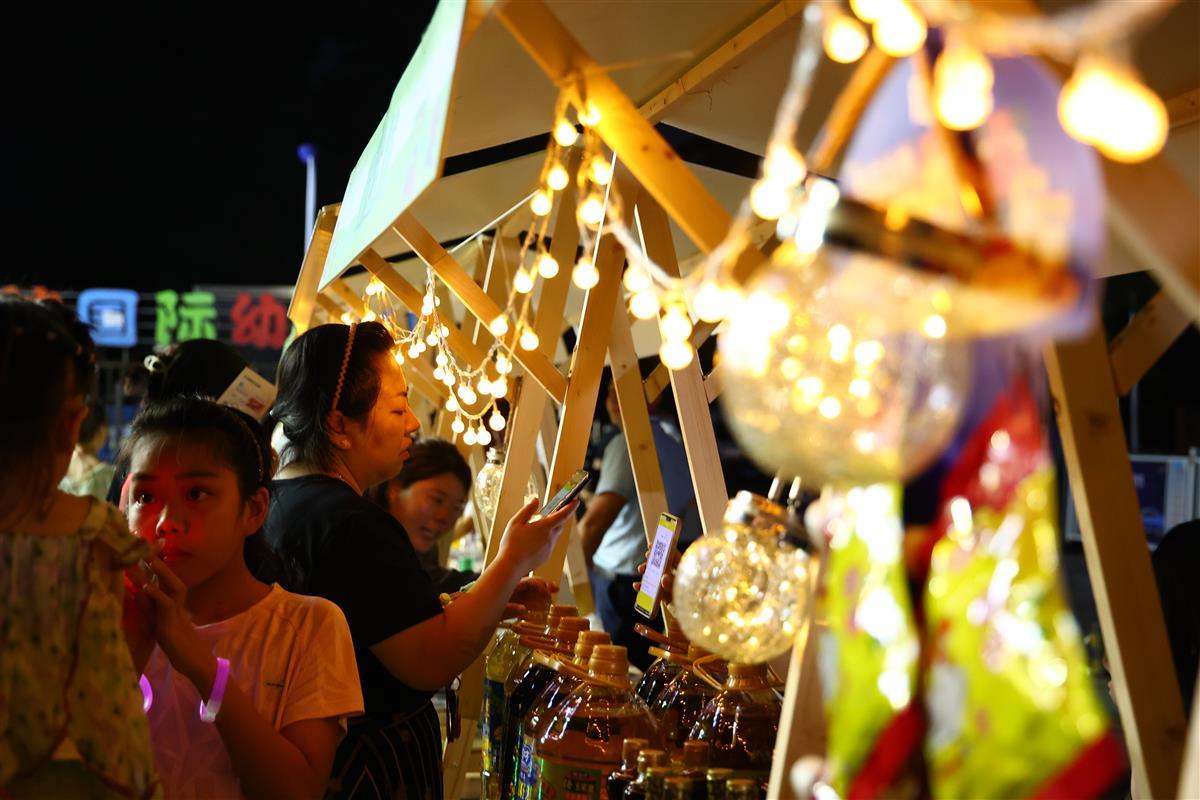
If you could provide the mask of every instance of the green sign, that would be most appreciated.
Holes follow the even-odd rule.
[[[394,92],[388,110],[352,172],[338,216],[319,288],[324,288],[357,260],[360,254],[437,179],[440,169],[453,82],[467,5],[466,0],[441,0],[418,48]]]

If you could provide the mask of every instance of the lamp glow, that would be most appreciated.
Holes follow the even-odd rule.
[[[635,293],[630,299],[629,306],[630,311],[636,319],[645,320],[651,319],[658,313],[659,307],[659,303],[656,295],[652,292],[647,290]]]
[[[783,183],[767,178],[763,178],[755,184],[750,193],[750,204],[754,213],[764,220],[774,220],[779,218],[787,208],[789,198],[787,188]]]
[[[503,336],[509,331],[509,324],[506,315],[502,314],[494,318],[489,325],[489,329],[493,336],[498,338]]]
[[[724,291],[714,283],[705,281],[692,299],[692,307],[699,319],[711,323],[719,322],[724,316],[723,310],[725,297]]]
[[[540,217],[545,216],[551,211],[553,203],[551,195],[544,190],[540,190],[534,194],[530,204],[531,212],[536,216]]]
[[[531,274],[524,269],[519,269],[514,276],[513,283],[513,287],[515,291],[521,294],[526,294],[533,290],[534,280]]]
[[[555,191],[560,191],[566,187],[569,181],[569,176],[567,170],[560,164],[555,164],[550,170],[547,176],[547,184],[549,188]]]
[[[612,175],[612,169],[611,162],[602,155],[595,155],[589,163],[589,175],[593,183],[600,186],[605,186],[611,181]]]
[[[660,330],[664,339],[668,341],[686,341],[692,332],[693,326],[685,309],[679,305],[671,305],[666,310],[660,321]]]
[[[1147,159],[1162,150],[1169,128],[1169,118],[1162,100],[1128,72],[1123,73],[1096,59],[1088,59],[1081,62],[1060,95],[1058,111],[1063,128],[1077,140],[1093,145],[1109,158],[1119,162],[1133,163]]]
[[[579,219],[586,225],[591,228],[597,228],[603,219],[605,211],[603,199],[597,194],[593,193],[588,195],[580,206],[578,213]]]
[[[498,432],[504,429],[506,425],[506,421],[498,410],[494,410],[489,418],[488,424],[491,429]]]
[[[994,74],[990,61],[982,52],[968,43],[951,41],[936,62],[934,73],[934,107],[939,120],[948,129],[964,131],[976,128],[986,120],[993,108],[992,88],[994,81]]]
[[[555,277],[560,271],[559,265],[556,259],[548,253],[544,252],[537,257],[536,264],[538,273],[545,279],[550,279]]]
[[[536,350],[540,342],[539,337],[532,329],[526,328],[521,334],[519,341],[520,346],[523,350],[530,351]]]
[[[873,34],[876,45],[885,53],[895,58],[907,57],[917,51],[924,43],[927,33],[927,26],[925,21],[906,0],[889,0],[884,5],[884,10],[874,25]]]
[[[869,41],[866,31],[858,21],[842,14],[836,14],[823,30],[823,42],[825,51],[828,57],[835,62],[848,64],[859,60],[866,51]]]
[[[573,270],[572,275],[572,279],[576,286],[584,290],[588,290],[594,287],[599,281],[599,273],[591,258],[585,255],[578,261]]]
[[[555,139],[560,146],[565,147],[570,147],[577,141],[578,133],[573,125],[567,119],[560,119],[556,125],[554,132]]]

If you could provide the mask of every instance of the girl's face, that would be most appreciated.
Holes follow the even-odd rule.
[[[444,473],[412,484],[402,489],[394,481],[389,487],[389,502],[392,513],[404,527],[415,549],[419,552],[427,552],[435,546],[439,538],[451,532],[456,522],[462,515],[466,500],[466,489],[453,473]]]
[[[343,458],[349,463],[361,485],[378,484],[398,474],[407,458],[409,449],[420,426],[419,420],[409,404],[407,383],[401,368],[390,356],[385,355],[378,358],[381,375],[380,391],[375,405],[363,422],[348,420]]]
[[[127,513],[131,531],[148,541],[165,540],[163,559],[188,587],[197,586],[232,567],[243,566],[243,541],[263,525],[268,505],[268,491],[262,487],[249,498],[241,498],[236,473],[209,446],[179,437],[146,437],[134,447],[130,468],[131,480]]]

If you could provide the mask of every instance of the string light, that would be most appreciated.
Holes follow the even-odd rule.
[[[461,402],[467,405],[473,405],[478,399],[476,394],[472,388],[464,382],[458,386],[457,391],[458,396]]]
[[[631,265],[626,271],[623,277],[623,285],[629,292],[634,293],[649,291],[652,287],[652,279],[645,269],[635,265]]]
[[[652,291],[647,290],[638,292],[631,296],[629,303],[629,308],[634,317],[641,320],[647,320],[653,318],[658,312],[660,305],[657,297]]]
[[[509,331],[509,324],[507,318],[504,314],[500,314],[492,320],[489,325],[489,329],[493,336],[498,338],[503,336]]]
[[[659,351],[659,357],[663,364],[672,370],[680,370],[685,368],[691,363],[694,356],[694,350],[687,340],[681,341],[665,341]]]
[[[451,430],[456,434],[462,434],[465,429],[465,425],[461,417],[456,417],[451,425]]]
[[[787,208],[789,200],[787,186],[780,182],[765,177],[754,184],[750,194],[750,201],[751,209],[761,218],[765,220],[774,220],[779,218]]]
[[[679,304],[670,304],[660,321],[660,328],[663,338],[668,341],[686,341],[692,332],[693,326],[685,308]]]
[[[604,220],[604,203],[602,198],[596,192],[588,195],[579,208],[578,215],[580,220],[589,227],[594,229]]]
[[[551,279],[558,275],[560,270],[558,262],[551,254],[544,252],[537,257],[536,263],[538,274],[545,279]]]
[[[835,62],[847,64],[857,61],[866,51],[869,41],[866,31],[858,21],[843,14],[833,14],[824,30],[823,37],[824,49],[829,58]]]
[[[352,324],[355,320],[354,316],[348,312],[344,312],[341,316],[341,320],[343,324],[348,325]]]
[[[612,176],[612,169],[611,162],[602,155],[596,155],[589,161],[589,176],[592,182],[599,186],[606,186],[610,183]]]
[[[554,137],[558,144],[564,148],[574,145],[578,138],[578,133],[575,128],[569,121],[564,118],[559,120],[554,131]]]
[[[567,170],[560,164],[556,163],[551,169],[547,175],[547,184],[549,188],[555,191],[561,191],[568,185],[569,177]]]
[[[440,367],[444,367],[448,365],[449,359],[446,353],[442,352],[438,352],[435,358],[435,363]]]
[[[370,297],[374,297],[383,293],[386,289],[383,283],[377,278],[372,278],[368,283],[365,289],[365,293]]]
[[[509,374],[513,368],[511,361],[508,357],[503,354],[500,354],[496,356],[495,365],[498,374],[503,375]]]
[[[405,361],[404,355],[400,349],[393,350],[393,357],[395,361],[398,365],[403,365]]]
[[[1094,146],[1110,159],[1126,163],[1135,163],[1151,157],[1163,148],[1169,128],[1169,119],[1164,103],[1157,95],[1133,77],[1132,70],[1120,71],[1099,59],[1088,58],[1081,61],[1060,95],[1058,113],[1063,128],[1077,140]]]
[[[534,278],[523,268],[518,270],[514,276],[513,283],[513,289],[520,294],[527,294],[532,291],[534,284]]]
[[[807,176],[807,168],[803,156],[792,146],[785,144],[778,144],[770,146],[764,165],[764,176],[765,180],[778,183],[788,188],[796,186]]]
[[[963,131],[975,129],[984,122],[992,111],[994,74],[991,64],[987,57],[972,45],[957,38],[950,38],[946,47],[937,59],[934,70],[934,102],[935,112],[941,124],[950,129]]]
[[[447,397],[444,405],[445,411],[453,413],[458,412],[461,408],[456,398],[452,395]]]
[[[873,35],[876,45],[886,54],[895,58],[902,58],[914,54],[923,44],[927,34],[927,26],[924,19],[915,11],[907,0],[887,0],[882,5],[881,16],[874,22]]]
[[[854,14],[861,20],[866,23],[874,23],[879,19],[887,5],[894,0],[850,0],[850,7]]]
[[[477,392],[481,395],[486,396],[490,396],[491,390],[491,382],[486,375],[481,375],[476,384]]]
[[[531,199],[530,205],[530,209],[535,216],[539,217],[543,217],[549,214],[553,205],[552,196],[544,190],[538,190]]]
[[[476,433],[473,428],[467,428],[462,437],[465,444],[469,446],[474,446],[478,441]]]
[[[572,270],[572,279],[576,286],[584,290],[589,290],[595,286],[599,280],[599,273],[592,260],[589,256],[583,255]]]
[[[699,319],[706,322],[713,323],[720,321],[724,316],[723,309],[725,294],[721,288],[713,282],[704,281],[692,299],[692,307]]]
[[[501,377],[492,383],[491,388],[491,394],[493,398],[498,399],[506,396],[508,392],[508,385],[506,379]]]
[[[528,351],[536,350],[540,343],[539,338],[535,332],[527,326],[522,332],[519,340],[519,344],[522,349]]]
[[[584,108],[579,110],[578,115],[579,120],[585,127],[595,127],[601,120],[602,116],[599,107],[590,101],[585,104]]]
[[[941,339],[947,334],[947,324],[945,318],[938,314],[931,314],[922,322],[922,332],[928,337],[932,339]]]
[[[494,431],[502,431],[506,425],[506,420],[500,413],[498,410],[493,410],[488,422],[489,427]]]
[[[478,444],[484,446],[488,445],[492,440],[492,434],[481,425],[476,428],[476,439]]]

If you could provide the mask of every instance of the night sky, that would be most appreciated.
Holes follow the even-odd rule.
[[[418,2],[371,4],[369,12],[347,3],[322,4],[317,10],[250,18],[245,8],[159,6],[147,12],[110,3],[81,10],[40,6],[21,19],[7,9],[0,49],[5,77],[2,178],[6,250],[0,269],[0,283],[43,284],[59,290],[104,285],[146,290],[188,287],[195,283],[293,284],[303,253],[305,171],[296,146],[311,141],[318,147],[318,205],[340,201],[354,163],[376,127],[433,11],[433,0]]]

